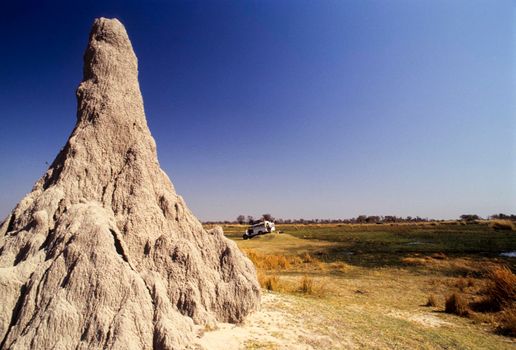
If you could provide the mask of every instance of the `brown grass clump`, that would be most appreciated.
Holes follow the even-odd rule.
[[[291,267],[290,261],[285,256],[281,255],[268,255],[260,254],[252,250],[246,250],[245,252],[247,256],[253,263],[258,269],[270,270],[287,269]]]
[[[303,263],[312,263],[317,260],[316,259],[308,253],[305,252],[304,254],[299,257],[302,259]]]
[[[516,303],[516,277],[507,266],[497,266],[490,269],[487,274],[488,284],[484,292],[486,297],[483,303],[486,308],[492,311],[498,311],[510,307]]]
[[[455,287],[459,289],[462,292],[464,292],[467,288],[474,287],[475,283],[474,279],[470,278],[459,277],[455,282]]]
[[[295,292],[318,297],[324,297],[328,292],[327,286],[319,281],[311,277],[304,275],[298,280],[296,285],[291,290],[291,292]]]
[[[257,269],[267,271],[274,270],[278,271],[295,269],[296,268],[303,268],[323,269],[324,265],[323,263],[311,255],[307,253],[300,255],[272,255],[259,253],[251,249],[244,250],[244,251],[249,259],[253,262]]]
[[[491,265],[483,276],[485,278],[478,280],[471,278],[457,278],[448,285],[454,289],[458,289],[466,294],[453,293],[446,299],[445,306],[445,312],[471,318],[492,324],[498,333],[512,337],[516,336],[516,276],[507,266]]]
[[[465,290],[468,285],[467,281],[464,278],[460,277],[462,278],[457,279],[455,283],[455,285],[462,293]]]
[[[497,329],[497,330],[500,334],[512,337],[516,337],[516,307],[512,307],[512,308],[505,310],[502,314],[500,319],[500,323]]]
[[[440,252],[436,252],[438,253],[434,253],[430,256],[434,259],[439,260],[443,260],[447,259],[447,257],[444,253]]]
[[[269,275],[262,272],[258,272],[258,280],[262,288],[270,291],[286,293],[300,293],[306,295],[321,297],[325,296],[327,292],[326,286],[311,277],[305,275],[295,281],[288,278],[284,279],[277,275]]]
[[[284,269],[282,270],[288,269],[292,266],[291,265],[289,261],[285,256],[279,255],[266,255],[263,259],[262,261],[264,266],[263,267],[270,270],[273,269]]]
[[[405,257],[401,259],[401,261],[402,263],[408,265],[425,265],[427,264],[427,260],[425,258],[411,257]]]
[[[344,262],[340,261],[337,261],[330,264],[329,263],[329,267],[333,270],[339,271],[342,272],[347,272],[353,268],[348,264]]]
[[[262,274],[264,273],[258,273],[258,280],[260,284],[261,287],[270,291],[278,291],[281,289],[280,286],[280,279],[279,277],[274,275],[273,276]]]
[[[495,230],[503,230],[516,231],[516,224],[509,220],[491,220],[488,226]]]
[[[471,313],[470,312],[468,304],[461,295],[457,293],[453,293],[446,299],[445,304],[445,312],[448,313],[457,315],[462,316],[467,316]]]
[[[429,296],[426,304],[425,305],[425,306],[430,307],[436,307],[437,305],[437,298],[433,294]]]
[[[300,292],[304,294],[312,294],[313,292],[313,286],[314,282],[312,278],[307,276],[308,275],[305,275],[300,279],[299,284],[299,289],[298,287],[299,292]]]

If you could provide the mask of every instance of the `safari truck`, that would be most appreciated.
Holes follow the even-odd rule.
[[[258,235],[260,235],[273,232],[275,231],[275,226],[274,222],[268,221],[262,221],[248,227],[244,234],[243,235],[243,240],[248,239]]]

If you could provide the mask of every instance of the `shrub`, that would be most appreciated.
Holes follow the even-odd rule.
[[[433,294],[429,296],[426,304],[425,305],[425,306],[430,307],[436,307],[437,305],[437,300],[435,296]]]
[[[467,303],[461,295],[456,293],[453,293],[446,299],[445,304],[445,311],[446,313],[455,314],[461,316],[468,316],[469,314],[469,308]]]

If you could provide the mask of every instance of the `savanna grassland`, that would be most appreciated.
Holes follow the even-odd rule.
[[[516,251],[516,233],[512,224],[487,222],[466,223],[460,222],[410,224],[366,224],[276,225],[279,232],[244,240],[241,236],[246,226],[229,225],[223,226],[226,236],[233,239],[255,264],[264,293],[279,296],[284,302],[275,304],[274,308],[290,315],[306,330],[308,336],[296,334],[300,345],[316,349],[342,349],[353,348],[376,349],[516,349],[516,277],[512,272],[516,270],[516,258],[500,256],[501,252]],[[251,340],[245,344],[250,349],[280,349],[282,342]],[[278,329],[277,340],[282,338],[282,330]]]

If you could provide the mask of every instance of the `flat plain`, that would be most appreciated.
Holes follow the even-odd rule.
[[[500,229],[488,222],[449,222],[393,224],[335,224],[277,225],[278,233],[267,234],[248,240],[242,240],[245,225],[223,225],[226,236],[234,240],[255,264],[264,293],[264,300],[260,316],[252,317],[240,326],[220,332],[221,343],[227,345],[223,334],[229,339],[240,333],[240,346],[249,349],[280,349],[284,348],[331,349],[516,349],[514,334],[515,319],[514,300],[509,299],[503,308],[489,310],[482,308],[497,282],[492,280],[492,271],[501,271],[513,278],[510,271],[516,269],[516,258],[500,254],[516,251],[516,232],[510,228]],[[444,305],[453,294],[467,311],[461,313]],[[511,288],[512,280],[502,281],[502,285]]]

